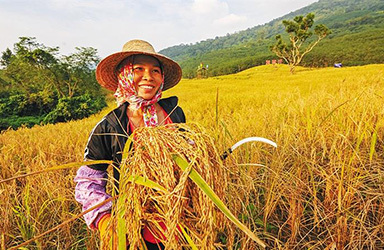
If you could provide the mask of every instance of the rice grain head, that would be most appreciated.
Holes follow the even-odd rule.
[[[131,150],[120,166],[119,196],[112,213],[113,222],[109,225],[117,233],[116,225],[119,218],[125,223],[126,233],[126,239],[132,249],[143,249],[141,232],[145,226],[164,244],[166,249],[180,249],[188,244],[179,227],[183,227],[199,249],[213,249],[224,247],[218,240],[218,234],[225,231],[229,238],[233,237],[233,226],[222,213],[218,210],[210,199],[188,176],[192,168],[199,173],[224,203],[228,180],[226,171],[211,137],[207,135],[201,127],[195,124],[171,124],[163,126],[136,129],[131,136],[132,140]],[[173,155],[179,155],[189,162],[189,167],[183,172],[173,159]],[[149,180],[163,187],[163,192],[151,186],[140,185],[134,181],[139,177],[145,180]],[[104,249],[111,249],[111,244],[116,245],[116,240],[110,240],[111,235],[103,240]]]

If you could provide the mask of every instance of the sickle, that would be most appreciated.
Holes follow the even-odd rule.
[[[234,150],[241,145],[245,143],[254,141],[259,142],[263,142],[273,146],[276,148],[277,146],[278,145],[274,142],[268,139],[260,137],[249,137],[241,140],[236,143],[230,148],[225,151],[221,156],[222,161],[223,160],[227,158],[233,151]]]

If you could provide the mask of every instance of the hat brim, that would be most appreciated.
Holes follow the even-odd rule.
[[[157,53],[151,53],[139,51],[128,51],[124,52],[119,52],[112,54],[105,58],[97,65],[96,72],[96,79],[101,86],[110,90],[116,91],[118,83],[118,76],[117,67],[123,60],[132,55],[147,55],[152,56],[158,59],[162,65],[164,77],[164,84],[163,91],[169,89],[173,87],[181,80],[182,72],[181,68],[178,63],[167,57]]]

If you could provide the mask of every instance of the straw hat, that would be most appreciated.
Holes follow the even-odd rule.
[[[96,72],[96,78],[100,85],[110,90],[115,91],[117,87],[118,81],[118,75],[117,68],[119,64],[125,59],[130,56],[139,54],[152,56],[156,58],[161,62],[164,74],[164,85],[163,90],[169,89],[177,84],[180,80],[182,75],[182,71],[179,64],[167,57],[156,52],[151,44],[145,41],[141,40],[131,40],[124,44],[122,52],[118,52],[110,55],[105,58],[97,65]]]

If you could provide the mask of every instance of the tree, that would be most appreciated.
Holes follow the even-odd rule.
[[[1,62],[4,67],[4,76],[8,79],[10,87],[19,91],[27,93],[34,93],[43,89],[48,89],[52,78],[52,70],[59,62],[58,57],[57,59],[58,48],[53,48],[47,47],[35,41],[35,37],[19,37],[20,41],[14,44],[13,54],[8,48],[3,54]],[[56,91],[60,92],[55,88]]]
[[[100,59],[97,55],[97,50],[93,48],[89,47],[76,47],[76,52],[68,56],[63,56],[60,64],[57,64],[55,70],[55,74],[59,76],[55,78],[60,80],[60,85],[62,89],[65,89],[65,95],[70,98],[79,92],[83,93],[90,92],[100,92],[100,85],[96,81],[93,72],[96,66]]]
[[[6,51],[3,52],[0,60],[0,65],[5,67],[9,65],[12,57],[13,55],[12,51],[8,48],[7,47]]]
[[[311,29],[314,23],[314,19],[315,15],[313,13],[309,13],[306,17],[300,16],[296,16],[293,21],[289,20],[283,20],[282,22],[285,27],[285,31],[289,34],[289,41],[288,45],[283,39],[281,34],[276,36],[277,43],[269,48],[279,57],[283,59],[289,64],[291,73],[294,73],[295,67],[300,64],[304,56],[308,53],[324,38],[331,33],[328,27],[322,24],[316,25],[314,29],[314,34],[318,37],[311,42],[305,47],[303,46],[306,41],[312,37],[313,33],[310,29]]]
[[[75,96],[77,94],[81,95],[87,92],[99,92],[99,86],[95,80],[93,72],[99,60],[96,49],[92,48],[76,48],[76,52],[68,56],[58,56],[59,47],[52,48],[36,42],[34,37],[20,37],[20,41],[14,45],[14,52],[8,49],[3,53],[0,61],[1,65],[5,67],[3,71],[5,76],[10,80],[10,85],[27,93],[32,93],[45,89],[56,93],[59,98]]]
[[[67,56],[59,55],[59,47],[51,48],[37,42],[34,37],[20,37],[20,41],[14,45],[13,51],[7,48],[2,54],[0,60],[1,67],[0,72],[0,131],[9,127],[16,128],[23,124],[30,126],[34,124],[59,122],[86,117],[97,112],[106,106],[104,97],[105,93],[96,81],[94,72],[99,59],[96,48],[76,48],[76,52]]]

